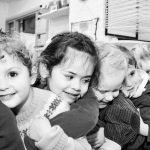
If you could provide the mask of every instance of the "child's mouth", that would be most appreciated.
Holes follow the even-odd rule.
[[[79,99],[81,97],[80,94],[76,94],[65,92],[67,95],[70,95],[68,96],[75,100]]]
[[[0,96],[0,100],[3,101],[10,99],[14,94],[13,92],[13,94],[1,95]]]

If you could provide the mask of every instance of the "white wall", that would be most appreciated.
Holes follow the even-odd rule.
[[[48,37],[52,37],[58,33],[64,31],[69,31],[69,20],[68,16],[61,16],[61,19],[60,17],[51,19],[50,21],[49,28],[49,32]]]
[[[96,39],[100,41],[107,41],[114,40],[105,36],[105,0],[83,0],[85,1],[79,0],[70,0],[70,16],[69,21],[70,19],[70,24],[73,23],[81,21],[90,20],[98,17],[99,19],[98,25],[97,28],[97,33]]]
[[[5,21],[8,16],[8,3],[4,1],[0,1],[0,30],[2,28],[3,31],[5,31]]]
[[[9,13],[8,11],[9,18],[16,16],[19,14],[26,12],[29,10],[31,10],[39,7],[40,5],[48,3],[48,2],[52,0],[12,0],[12,1],[10,0],[9,5]]]

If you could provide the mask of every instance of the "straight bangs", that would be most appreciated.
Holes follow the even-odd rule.
[[[78,51],[77,49],[71,48],[67,48],[66,54],[62,60],[61,64],[63,64],[61,65],[67,64],[68,66],[74,63],[75,62],[77,63],[78,61],[82,61],[84,65],[84,66],[92,64],[94,69],[95,67],[96,62],[94,57],[87,53],[83,51]]]

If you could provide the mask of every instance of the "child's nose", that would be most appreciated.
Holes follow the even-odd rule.
[[[112,101],[113,100],[113,96],[111,92],[109,92],[108,94],[107,92],[105,99],[108,101]]]
[[[81,83],[80,80],[74,80],[74,82],[72,82],[72,88],[77,91],[80,91],[81,87]]]

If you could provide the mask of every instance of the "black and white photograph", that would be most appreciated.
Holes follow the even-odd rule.
[[[150,0],[0,0],[0,150],[150,150]]]

